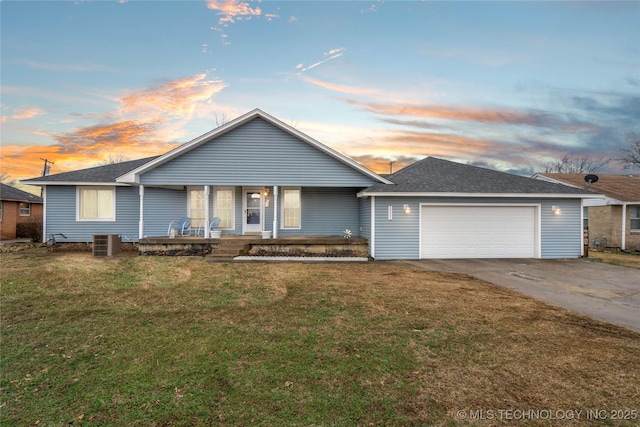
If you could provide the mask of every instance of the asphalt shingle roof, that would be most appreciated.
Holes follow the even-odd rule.
[[[497,171],[450,161],[433,157],[427,157],[387,177],[396,185],[382,184],[376,184],[366,189],[363,193],[491,193],[514,194],[518,193],[531,194],[580,194],[591,195],[595,193],[583,189],[534,179]]]
[[[596,192],[602,193],[608,197],[624,202],[636,202],[640,201],[640,175],[599,174],[595,174],[599,177],[598,182],[590,184],[589,189]],[[585,174],[545,173],[540,175],[572,185],[582,188],[586,188],[587,184],[584,179]]]
[[[42,203],[44,199],[31,193],[26,192],[5,184],[0,183],[0,199],[10,201],[24,202],[31,203]]]
[[[21,182],[37,185],[44,182],[67,183],[115,183],[118,177],[143,165],[151,161],[158,156],[123,162],[74,171],[50,175],[42,177],[25,180]]]

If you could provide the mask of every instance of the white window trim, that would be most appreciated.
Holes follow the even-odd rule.
[[[116,220],[116,186],[76,186],[76,222],[115,222]],[[81,213],[80,204],[81,194],[82,190],[111,190],[113,194],[113,199],[112,212],[111,217],[107,218],[81,218]]]
[[[640,227],[638,228],[633,228],[631,224],[632,224],[632,220],[635,220],[640,218],[640,206],[634,205],[633,206],[629,206],[629,231],[632,232],[637,233],[635,232],[640,232]],[[637,217],[634,217],[631,215],[634,208],[637,209]]]
[[[198,191],[203,193],[203,199],[205,204],[207,203],[206,196],[204,193],[204,186],[187,186],[187,211],[186,216],[191,218],[191,228],[195,229],[199,227],[193,224],[192,212],[191,199],[191,191]],[[204,222],[206,221],[206,206],[203,205],[202,212],[202,218],[197,218],[203,220],[203,227],[205,226]]]
[[[212,218],[219,217],[218,213],[217,202],[217,195],[218,191],[231,191],[231,206],[232,204],[231,213],[231,227],[219,227],[219,229],[224,230],[236,230],[236,194],[235,187],[231,186],[222,186],[218,187],[214,187],[212,200],[213,206],[213,213]]]
[[[302,202],[302,194],[301,187],[281,187],[280,192],[281,196],[280,217],[281,218],[280,223],[281,223],[280,228],[282,230],[298,230],[302,229],[302,213],[303,209]],[[299,227],[285,227],[285,206],[284,199],[286,190],[295,190],[299,191],[300,199],[299,218],[300,216]]]
[[[30,217],[31,215],[31,203],[25,202],[19,202],[18,206],[19,214],[20,217]],[[22,209],[23,209],[21,206],[23,203],[27,205],[28,213],[22,213]]]

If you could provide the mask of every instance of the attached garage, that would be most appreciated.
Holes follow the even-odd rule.
[[[420,258],[426,259],[434,258],[539,258],[537,206],[471,205],[422,205],[420,221]]]
[[[600,195],[581,188],[572,187],[431,157],[427,157],[387,177],[393,184],[376,184],[357,194],[365,199],[361,205],[370,219],[370,227],[361,227],[362,236],[369,238],[370,255],[377,260],[459,258],[526,258],[554,259],[579,257],[583,252],[583,199],[600,198]]]

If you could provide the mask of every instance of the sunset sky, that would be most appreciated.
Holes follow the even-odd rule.
[[[133,159],[163,153],[253,109],[261,109],[378,172],[388,173],[390,160],[397,161],[393,170],[429,155],[526,175],[539,171],[543,164],[565,155],[620,158],[628,132],[640,132],[640,2],[565,2],[261,1],[4,1],[0,2],[1,21],[1,174],[17,180],[41,175],[44,158],[54,162],[51,173],[95,166],[111,157]],[[607,172],[621,171],[621,164],[611,163]]]

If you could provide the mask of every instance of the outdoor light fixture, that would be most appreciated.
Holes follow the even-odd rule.
[[[411,213],[411,209],[409,204],[405,204],[404,203],[403,208],[405,214],[409,214]]]
[[[559,206],[555,205],[553,205],[551,209],[552,213],[555,215],[559,215],[561,214],[561,210]]]

